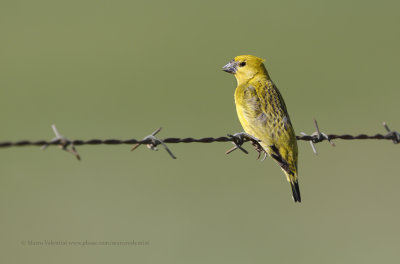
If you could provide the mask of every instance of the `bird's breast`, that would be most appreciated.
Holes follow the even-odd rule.
[[[259,135],[261,133],[266,134],[267,125],[269,118],[263,109],[265,106],[258,96],[256,90],[253,86],[248,86],[246,87],[238,87],[235,93],[235,100],[237,112],[240,121],[242,125],[246,132],[255,136]]]

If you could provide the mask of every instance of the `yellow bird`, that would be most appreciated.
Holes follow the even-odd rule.
[[[292,189],[293,200],[296,202],[301,202],[300,191],[297,178],[297,172],[298,150],[296,136],[292,125],[283,99],[279,91],[271,79],[263,63],[264,60],[252,55],[242,55],[236,57],[223,67],[223,70],[234,75],[237,81],[237,87],[234,94],[237,113],[241,124],[246,133],[260,140],[260,144],[263,148],[279,165],[285,174]]]

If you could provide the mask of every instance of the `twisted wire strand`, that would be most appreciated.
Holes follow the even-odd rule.
[[[120,145],[125,144],[129,145],[136,144],[151,144],[153,140],[149,139],[138,140],[136,139],[127,139],[123,140],[119,139],[97,139],[81,140],[70,140],[67,142],[76,146],[91,145]],[[165,143],[203,143],[226,142],[234,142],[235,140],[231,137],[215,137],[193,138],[191,137],[179,138],[174,137],[159,139]],[[354,135],[345,134],[341,135],[333,134],[327,134],[327,137],[331,140],[339,139],[346,140],[370,140],[374,139],[379,140],[396,140],[397,138],[395,133],[389,133],[384,135],[382,134],[368,135],[364,134]],[[36,141],[24,140],[12,142],[8,141],[4,142],[0,142],[0,148],[13,147],[38,146],[49,145],[57,145],[64,144],[60,138],[59,140],[51,141],[42,140]],[[303,135],[301,136],[296,136],[296,139],[302,141],[312,141],[313,143],[317,143],[328,140],[327,138],[318,138],[318,135]]]
[[[108,139],[70,140],[60,134],[55,125],[51,125],[56,137],[49,141],[43,140],[36,141],[24,140],[13,142],[9,141],[5,142],[0,142],[0,148],[12,147],[41,146],[43,150],[49,146],[53,145],[57,145],[63,150],[72,153],[79,161],[81,158],[75,147],[86,145],[119,145],[123,144],[134,145],[131,149],[131,152],[141,145],[145,143],[150,150],[158,150],[157,146],[161,145],[174,160],[176,157],[168,147],[166,143],[202,143],[225,142],[231,142],[235,145],[225,153],[228,154],[237,149],[239,149],[248,155],[248,151],[241,147],[246,142],[251,141],[256,150],[259,154],[258,159],[263,153],[265,158],[267,154],[260,144],[260,140],[244,132],[220,137],[207,137],[195,139],[191,137],[181,138],[173,137],[161,139],[157,138],[156,134],[161,131],[161,127],[141,140],[133,139],[120,140],[122,139]],[[296,140],[309,141],[313,151],[317,156],[317,151],[314,144],[324,141],[328,141],[333,147],[335,145],[332,140],[338,139],[347,140],[391,140],[395,144],[400,143],[400,133],[390,130],[386,123],[382,123],[388,134],[380,134],[370,135],[364,134],[354,135],[346,134],[342,135],[321,133],[316,120],[313,122],[317,131],[309,135],[301,131],[301,136],[296,136]]]

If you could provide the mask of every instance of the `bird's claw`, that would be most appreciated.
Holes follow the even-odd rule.
[[[226,154],[228,154],[232,152],[237,149],[239,149],[245,153],[246,154],[248,154],[248,151],[243,148],[242,146],[245,142],[250,141],[259,153],[259,159],[261,151],[260,150],[264,151],[259,143],[261,140],[249,134],[244,132],[239,132],[241,133],[236,133],[232,135],[230,134],[227,135],[232,139],[232,142],[235,146],[227,151],[226,150]]]

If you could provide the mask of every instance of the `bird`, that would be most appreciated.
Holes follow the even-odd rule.
[[[223,71],[233,74],[237,80],[237,85],[234,96],[237,114],[240,122],[245,132],[260,141],[259,143],[265,152],[276,161],[286,176],[287,181],[290,183],[294,202],[301,202],[301,198],[298,180],[298,149],[296,137],[284,100],[280,92],[271,79],[264,65],[264,60],[258,57],[251,55],[240,55],[231,60],[226,65],[222,67]]]

